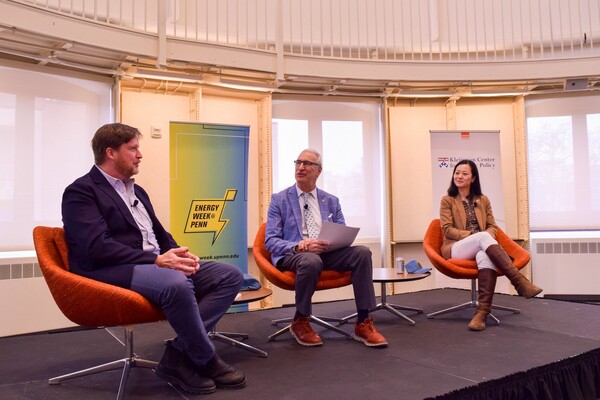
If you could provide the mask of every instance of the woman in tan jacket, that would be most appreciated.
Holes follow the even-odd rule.
[[[530,298],[540,293],[542,289],[534,285],[514,267],[510,258],[504,250],[495,239],[497,228],[488,196],[482,195],[477,166],[472,160],[461,160],[454,168],[452,179],[446,195],[441,199],[440,214],[441,226],[444,236],[444,240],[441,251],[444,258],[476,260],[478,267],[478,307],[475,315],[468,325],[470,329],[478,331],[484,330],[486,318],[490,312],[497,276],[496,270],[500,270],[511,282],[521,297]]]

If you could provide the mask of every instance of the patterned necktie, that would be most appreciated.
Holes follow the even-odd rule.
[[[316,222],[308,204],[309,193],[303,193],[304,201],[304,216],[306,224],[308,236],[310,238],[318,238],[318,230]]]

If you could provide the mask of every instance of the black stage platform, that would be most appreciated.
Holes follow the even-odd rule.
[[[249,383],[245,389],[231,391],[221,390],[209,395],[192,395],[178,391],[153,375],[152,370],[137,368],[132,370],[127,386],[125,399],[274,399],[476,399],[480,398],[511,399],[595,399],[600,395],[600,306],[537,298],[529,300],[514,296],[495,295],[495,303],[520,308],[522,313],[495,312],[502,325],[489,325],[484,332],[470,332],[466,326],[475,310],[466,310],[428,320],[426,314],[469,300],[469,291],[457,289],[437,289],[388,297],[389,302],[424,309],[424,314],[406,313],[417,322],[414,327],[383,309],[374,313],[377,326],[391,344],[387,348],[374,349],[329,332],[323,332],[324,346],[316,348],[301,347],[286,333],[270,343],[265,339],[277,329],[269,323],[273,319],[291,316],[294,309],[282,308],[226,315],[218,326],[219,330],[249,333],[247,343],[269,352],[267,358],[216,341],[216,346],[222,358],[243,370]],[[114,360],[123,356],[123,348],[105,329],[95,329],[25,335],[0,339],[0,400],[31,399],[115,399],[120,375],[115,371],[66,381],[59,385],[47,385],[48,378]],[[136,326],[135,348],[137,355],[159,361],[163,351],[163,341],[174,334],[166,322]],[[344,316],[355,311],[353,300],[314,305],[315,314]],[[342,327],[350,333],[352,323]],[[120,336],[120,328],[110,328]]]

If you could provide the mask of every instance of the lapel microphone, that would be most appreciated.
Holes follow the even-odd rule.
[[[137,207],[137,206],[139,202],[137,199],[135,200],[134,201],[132,205],[132,207]]]
[[[304,207],[305,210],[309,209],[308,208],[308,204],[305,204]]]

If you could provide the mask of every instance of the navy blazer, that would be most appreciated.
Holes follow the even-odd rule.
[[[296,185],[294,185],[278,193],[272,195],[267,218],[265,246],[272,256],[272,264],[277,266],[277,262],[286,255],[293,254],[292,248],[302,239],[302,212],[299,203]],[[317,188],[317,199],[322,220],[328,220],[328,221],[345,225],[345,221],[338,198],[322,190]]]
[[[120,196],[97,167],[93,166],[89,173],[79,178],[66,188],[62,200],[62,214],[66,240],[69,250],[68,254],[70,267],[72,272],[94,279],[126,288],[130,287],[134,264],[155,264],[156,254],[143,250],[143,237],[128,207]],[[161,254],[178,245],[157,219],[148,195],[140,186],[134,185],[135,195],[148,211]]]

